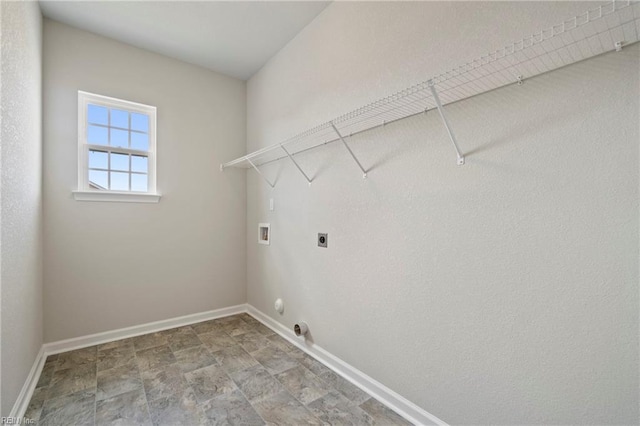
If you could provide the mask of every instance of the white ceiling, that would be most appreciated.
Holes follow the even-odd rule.
[[[198,1],[58,1],[40,0],[42,12],[48,18],[85,30],[235,77],[245,80],[249,78],[323,10],[331,2],[325,1],[305,1],[283,2],[257,1]]]

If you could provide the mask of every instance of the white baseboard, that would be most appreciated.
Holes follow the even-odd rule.
[[[10,413],[10,417],[23,418],[43,369],[47,356],[95,345],[178,327],[241,313],[247,312],[247,306],[244,304],[168,319],[120,329],[43,344],[21,391]]]
[[[22,388],[15,403],[10,412],[9,417],[18,418],[22,418],[24,415],[27,409],[34,391],[39,380],[46,358],[43,347],[41,347],[32,367]]]
[[[356,386],[374,397],[379,401],[395,411],[409,421],[417,425],[430,425],[447,426],[447,423],[436,417],[364,373],[327,351],[316,344],[309,344],[300,338],[296,337],[293,331],[263,313],[251,305],[247,305],[247,312],[297,347],[328,367]]]
[[[123,339],[241,313],[245,312],[253,316],[282,337],[381,402],[416,425],[429,425],[448,426],[446,423],[344,361],[319,346],[315,344],[309,344],[299,338],[289,329],[252,306],[247,304],[234,306],[120,329],[44,344],[38,354],[31,370],[19,395],[10,413],[10,417],[19,418],[23,417],[27,409],[43,368],[47,356],[55,354]]]
[[[173,318],[115,330],[103,332],[85,336],[48,343],[43,344],[45,355],[51,355],[96,345],[164,330],[183,326],[218,318],[246,312],[248,307],[244,304]]]

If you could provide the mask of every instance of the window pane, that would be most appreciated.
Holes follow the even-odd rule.
[[[90,144],[107,145],[108,139],[108,132],[107,128],[89,125],[87,131],[87,142]]]
[[[124,154],[111,153],[111,165],[110,169],[113,170],[129,171],[129,155]]]
[[[131,157],[131,170],[133,171],[147,173],[148,169],[148,158],[143,156],[139,156],[133,155]]]
[[[108,125],[108,108],[90,104],[89,103],[88,110],[87,119],[89,123]]]
[[[110,142],[111,146],[118,147],[128,147],[128,137],[129,131],[115,129],[111,128],[111,138]]]
[[[116,109],[111,109],[111,121],[110,126],[115,127],[125,128],[125,129],[129,128],[129,112]]]
[[[89,153],[89,168],[93,168],[108,169],[108,153],[100,151],[90,150]]]
[[[99,171],[89,170],[89,185],[90,189],[95,189],[104,190],[108,189],[108,183],[107,172],[103,171]]]
[[[131,129],[146,132],[148,132],[149,123],[149,119],[147,115],[143,114],[135,113],[131,113]]]
[[[131,132],[131,148],[134,149],[144,151],[148,151],[149,149],[148,135],[143,133]]]
[[[148,192],[148,178],[146,174],[131,174],[131,191]]]
[[[128,191],[129,189],[129,173],[114,172],[110,172],[111,180],[111,190]]]

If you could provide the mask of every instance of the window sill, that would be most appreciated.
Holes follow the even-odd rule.
[[[137,193],[126,192],[80,191],[72,191],[75,200],[78,201],[103,202],[120,202],[143,203],[158,203],[161,197],[161,194]]]

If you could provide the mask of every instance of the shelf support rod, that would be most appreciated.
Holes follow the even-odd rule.
[[[250,158],[246,158],[249,163],[255,170],[260,176],[272,189],[274,188],[274,184],[271,184],[271,183],[261,172],[257,167],[251,160]]]
[[[367,173],[345,140],[339,131],[336,127],[332,121],[331,125],[339,138],[342,142],[356,163],[363,173],[363,178],[367,178]]]
[[[312,182],[312,181],[307,175],[301,168],[298,163],[297,163],[293,157],[286,149],[281,143],[280,147],[286,154],[296,167],[305,178],[310,186]]]
[[[437,92],[433,80],[429,80],[428,83],[439,113],[447,131],[450,139],[453,145],[457,155],[457,165],[464,165],[465,161],[464,157],[461,153],[454,135],[446,117],[444,110]]]

